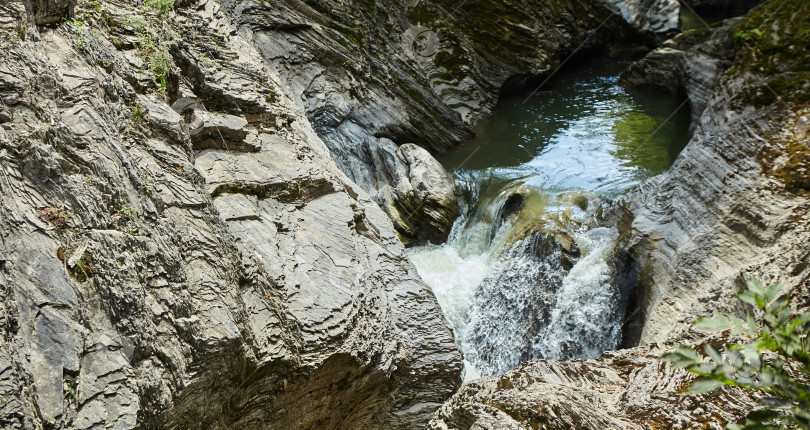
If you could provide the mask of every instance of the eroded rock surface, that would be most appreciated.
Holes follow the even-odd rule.
[[[549,2],[520,1],[516,2],[488,1],[473,3],[440,0],[379,3],[357,0],[340,2],[283,0],[272,2],[227,0],[221,3],[223,10],[234,15],[239,33],[252,40],[262,56],[279,71],[282,86],[307,115],[339,167],[390,213],[398,231],[409,243],[444,239],[452,224],[454,211],[396,196],[388,198],[388,189],[399,190],[409,185],[394,171],[382,174],[378,169],[380,159],[392,165],[409,164],[395,147],[413,142],[435,153],[451,149],[470,134],[468,127],[490,113],[501,92],[531,89],[539,86],[575,57],[629,40],[654,43],[671,35],[678,23],[678,3],[674,0],[613,0],[609,2],[572,0]],[[440,214],[402,215],[420,205]]]
[[[796,48],[793,32],[807,24],[808,14],[797,13],[794,7],[807,11],[810,6],[786,0],[774,0],[757,9],[730,29],[720,28],[714,32],[713,41],[687,56],[692,67],[679,68],[681,82],[688,82],[689,94],[706,94],[699,85],[689,86],[702,79],[699,70],[714,69],[718,82],[699,118],[694,136],[671,170],[640,188],[632,198],[631,252],[641,270],[639,306],[643,319],[636,322],[641,331],[627,338],[640,343],[663,341],[679,331],[696,317],[718,311],[735,312],[741,306],[734,293],[744,287],[746,279],[760,278],[767,283],[782,278],[786,291],[803,298],[810,283],[810,272],[806,263],[810,241],[806,216],[808,209],[808,169],[810,146],[802,119],[810,106],[808,74],[803,62],[810,56],[807,47]],[[735,45],[734,55],[727,71],[700,56],[701,48],[718,44],[722,46]],[[761,27],[764,36],[748,38],[745,34]],[[795,304],[803,308],[807,304],[801,298]]]
[[[468,383],[436,413],[428,428],[437,430],[464,429],[523,430],[527,428],[553,430],[597,430],[688,429],[692,428],[723,429],[725,424],[740,420],[757,402],[741,389],[724,389],[698,396],[684,394],[683,390],[694,377],[658,361],[658,357],[668,349],[666,345],[643,347],[607,353],[598,360],[576,360],[563,362],[538,360],[530,362],[497,378],[486,378]]]
[[[68,428],[192,428],[409,429],[419,427],[460,384],[461,358],[431,290],[419,279],[384,211],[337,167],[301,108],[284,95],[278,75],[246,38],[239,36],[215,1],[165,16],[142,12],[142,4],[101,2],[99,7],[79,4],[81,23],[22,31],[15,21],[3,21],[4,47],[0,68],[0,288],[0,427],[11,429]],[[414,159],[409,180],[416,186],[424,179]],[[184,40],[171,34],[196,35]]]

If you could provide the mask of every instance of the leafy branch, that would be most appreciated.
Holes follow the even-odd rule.
[[[741,336],[748,339],[747,343],[727,345],[722,352],[709,345],[704,345],[705,360],[694,348],[682,346],[662,356],[662,359],[701,377],[688,388],[691,393],[705,393],[725,385],[760,391],[766,394],[759,401],[763,408],[750,412],[742,425],[733,424],[726,426],[733,430],[755,430],[810,429],[810,387],[804,382],[810,373],[810,357],[807,337],[810,330],[810,312],[792,318],[789,294],[780,295],[782,284],[777,282],[767,287],[758,280],[748,281],[748,289],[737,292],[741,300],[750,305],[752,310],[761,317],[757,319],[748,311],[744,320],[735,316],[716,313],[713,318],[701,318],[695,321],[695,327],[715,332],[726,332],[732,336]]]

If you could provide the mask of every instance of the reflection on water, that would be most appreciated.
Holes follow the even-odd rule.
[[[463,351],[469,378],[481,373],[495,376],[532,358],[565,359],[579,357],[593,358],[618,344],[624,309],[620,294],[612,284],[610,259],[618,237],[615,228],[595,228],[594,217],[603,204],[647,178],[668,169],[688,140],[689,111],[678,99],[629,92],[618,85],[619,76],[629,62],[602,59],[558,78],[554,85],[529,97],[514,96],[501,101],[492,118],[479,125],[476,138],[438,160],[455,175],[465,207],[446,244],[416,247],[407,251],[423,279],[433,288]]]
[[[501,101],[494,116],[477,127],[477,138],[438,158],[450,171],[489,171],[496,176],[507,178],[531,175],[530,183],[541,188],[563,189],[578,187],[612,194],[626,190],[641,178],[664,171],[673,161],[688,140],[687,131],[689,119],[688,108],[677,99],[642,93],[630,93],[618,84],[619,75],[630,62],[610,60],[600,60],[558,79],[553,86],[530,97],[514,96]]]

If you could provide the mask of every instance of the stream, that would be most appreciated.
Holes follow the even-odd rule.
[[[679,100],[655,94],[631,93],[618,85],[620,74],[631,62],[613,59],[599,59],[559,75],[553,84],[534,94],[504,97],[490,119],[478,125],[476,138],[438,159],[454,176],[462,195],[463,210],[446,243],[414,247],[407,251],[422,278],[432,287],[465,356],[466,379],[500,374],[534,358],[555,359],[594,358],[619,345],[626,299],[612,281],[612,256],[618,240],[618,230],[598,221],[605,206],[646,178],[667,171],[688,140],[689,110]]]

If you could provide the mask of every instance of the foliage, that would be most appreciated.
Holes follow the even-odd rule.
[[[214,67],[216,63],[209,57],[204,54],[200,54],[199,58],[201,62],[204,66],[209,68]]]
[[[146,4],[151,7],[157,11],[158,15],[164,15],[170,11],[174,8],[175,0],[146,0]]]
[[[67,399],[71,399],[75,397],[75,393],[74,386],[69,383],[68,382],[67,387],[64,391],[64,397]]]
[[[728,345],[721,353],[708,344],[702,349],[709,360],[704,360],[696,350],[690,347],[682,346],[664,355],[662,359],[701,377],[691,385],[690,391],[694,393],[704,393],[726,385],[761,391],[767,395],[758,400],[763,407],[748,414],[744,425],[728,425],[729,429],[744,430],[810,429],[810,387],[804,382],[810,373],[810,348],[807,337],[810,326],[810,312],[792,318],[788,294],[779,295],[782,283],[778,282],[767,287],[759,281],[753,280],[748,282],[748,289],[737,292],[740,299],[751,306],[759,318],[748,312],[744,321],[733,315],[715,314],[714,318],[700,318],[695,323],[696,327],[749,339],[748,343]]]
[[[143,186],[142,184],[142,189],[144,193],[148,196],[150,196],[152,192],[152,182],[149,180],[145,180]]]
[[[5,37],[0,38],[0,52],[14,47],[21,42],[21,38],[19,34],[15,34],[9,38]]]
[[[172,63],[164,42],[147,26],[141,21],[132,21],[138,33],[138,39],[137,46],[141,57],[147,60],[147,65],[153,79],[158,86],[158,90],[161,95],[165,95],[167,90],[168,78]]]
[[[132,108],[130,116],[133,122],[140,123],[143,119],[145,114],[145,110],[143,108],[140,104],[135,104]]]
[[[133,218],[135,214],[135,210],[132,206],[128,205],[123,205],[125,206],[122,206],[119,212],[122,218],[128,220],[134,219]]]
[[[66,26],[74,36],[73,40],[74,46],[78,51],[86,52],[92,39],[92,34],[88,26],[83,21],[74,19],[64,21]]]
[[[744,41],[750,41],[755,40],[763,36],[764,32],[758,28],[747,30],[744,31],[740,30],[735,33],[734,36],[736,39]]]

